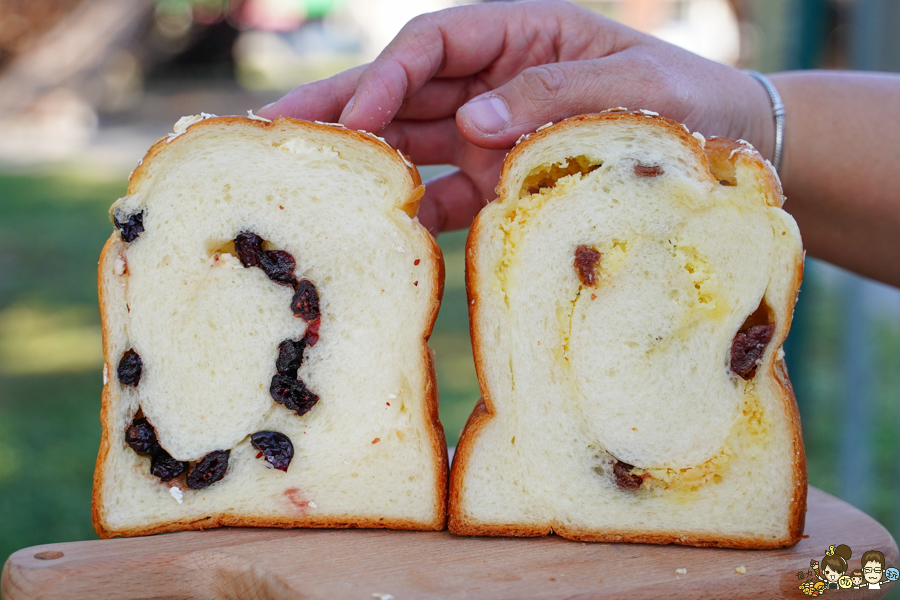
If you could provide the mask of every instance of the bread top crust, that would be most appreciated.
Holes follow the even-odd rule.
[[[736,163],[749,168],[767,183],[764,188],[767,205],[783,207],[784,199],[781,183],[772,165],[748,142],[721,137],[711,137],[707,139],[698,133],[691,134],[687,127],[677,122],[648,111],[629,112],[622,107],[600,113],[575,116],[554,124],[548,123],[531,134],[523,135],[510,152],[504,162],[500,180],[495,191],[500,202],[514,196],[521,184],[521,179],[515,176],[516,160],[523,154],[539,144],[545,138],[573,131],[586,125],[608,121],[615,121],[627,123],[651,123],[662,131],[677,138],[697,162],[705,166],[709,181],[733,180]]]
[[[271,121],[260,117],[226,116],[203,115],[183,118],[179,123],[190,121],[183,129],[176,124],[176,132],[161,138],[150,148],[130,175],[127,195],[138,193],[144,184],[155,159],[175,145],[185,144],[191,137],[202,135],[204,131],[224,125],[253,128],[272,131],[320,132],[345,137],[349,143],[357,143],[369,146],[399,165],[407,172],[411,191],[410,195],[398,202],[397,206],[411,217],[416,217],[424,190],[418,170],[405,154],[389,145],[384,139],[365,131],[350,130],[340,124],[313,122],[284,117],[279,117]]]

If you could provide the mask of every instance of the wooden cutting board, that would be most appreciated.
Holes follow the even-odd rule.
[[[327,530],[221,529],[138,538],[53,544],[23,549],[12,555],[4,566],[0,591],[5,600],[27,599],[170,598],[255,600],[312,599],[405,600],[423,598],[507,599],[594,598],[807,598],[798,589],[812,559],[821,561],[829,545],[848,544],[853,551],[849,569],[859,568],[859,558],[866,550],[877,549],[885,554],[888,567],[898,567],[898,548],[889,533],[873,519],[853,507],[817,489],[810,488],[805,538],[793,548],[768,551],[750,551],[630,544],[590,544],[568,541],[555,536],[528,539],[455,537],[447,532],[408,532],[377,530]],[[882,597],[900,582],[883,584],[881,590],[845,590],[825,592],[843,599]]]

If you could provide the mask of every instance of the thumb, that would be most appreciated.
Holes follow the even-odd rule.
[[[487,148],[510,148],[522,134],[530,133],[542,125],[576,115],[600,111],[620,105],[633,109],[642,108],[658,109],[645,105],[655,99],[648,97],[647,72],[636,78],[634,71],[639,65],[618,55],[605,58],[549,64],[528,68],[502,86],[474,98],[461,107],[456,115],[457,125],[464,136],[472,143]]]

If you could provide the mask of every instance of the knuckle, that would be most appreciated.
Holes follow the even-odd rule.
[[[563,70],[556,65],[542,65],[535,67],[531,67],[523,71],[521,75],[524,94],[532,99],[545,102],[554,100],[565,88],[567,84],[567,79]]]
[[[421,14],[410,19],[402,29],[411,32],[416,32],[420,31],[424,28],[429,27],[431,22],[430,15],[426,14]]]

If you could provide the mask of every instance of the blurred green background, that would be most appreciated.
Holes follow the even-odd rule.
[[[36,544],[94,538],[90,515],[92,472],[98,444],[101,353],[95,265],[111,229],[106,208],[124,193],[129,171],[156,137],[166,134],[179,116],[203,111],[235,115],[275,100],[291,86],[369,60],[409,18],[422,11],[456,4],[451,0],[416,2],[384,0],[248,0],[232,3],[215,0],[37,0],[30,2],[0,1],[0,561],[17,549]],[[811,483],[868,511],[900,538],[900,292],[862,279],[810,258],[786,354],[802,417]],[[722,62],[768,71],[816,67],[900,71],[900,3],[889,0],[610,0],[581,3]],[[443,305],[430,342],[435,351],[444,429],[452,446],[479,396],[469,342],[463,271],[465,231],[440,235],[447,273]],[[58,52],[59,37],[94,49],[34,71],[44,53]],[[446,168],[425,167],[423,180]]]

